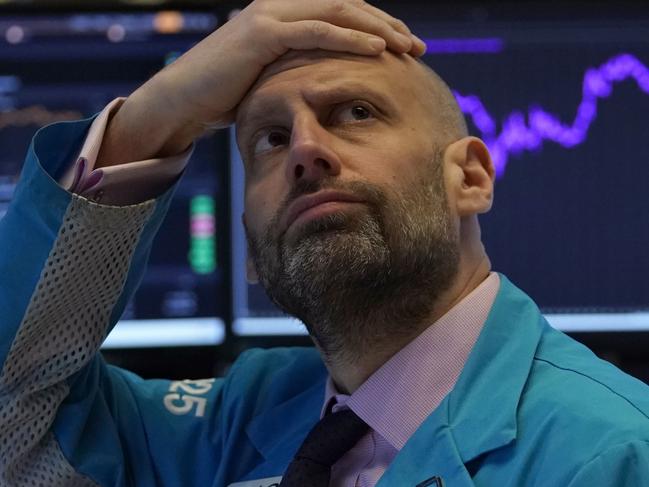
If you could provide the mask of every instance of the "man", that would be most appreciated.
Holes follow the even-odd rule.
[[[3,485],[268,486],[272,485],[453,486],[649,486],[649,397],[646,386],[622,373],[547,325],[532,301],[503,277],[491,272],[476,216],[491,208],[494,173],[488,151],[480,140],[470,136],[445,83],[415,59],[425,49],[403,24],[363,2],[259,0],[124,100],[112,102],[95,120],[50,126],[35,136],[12,207],[2,222],[0,270],[5,279],[0,298],[2,314],[0,394],[0,477]],[[180,382],[144,381],[101,360],[96,351],[136,286],[156,230],[193,141],[208,128],[235,122],[246,168],[245,223],[251,255],[250,279],[258,278],[276,304],[303,320],[318,348],[246,352],[224,379]]]

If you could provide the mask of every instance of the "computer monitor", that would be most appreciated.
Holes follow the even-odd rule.
[[[80,119],[96,113],[117,96],[126,96],[152,75],[218,26],[218,18],[211,12],[160,11],[154,12],[85,12],[10,14],[0,14],[0,183],[0,216],[6,211],[31,138],[37,129],[55,121]],[[229,242],[228,183],[228,142],[226,133],[218,133],[198,141],[193,157],[178,187],[168,215],[161,228],[149,260],[148,269],[136,294],[129,303],[121,320],[105,342],[106,348],[212,345],[222,343],[225,337],[225,320],[229,312],[229,272],[226,260]]]
[[[576,11],[554,8],[552,18],[527,16],[521,7],[515,20],[510,16],[490,17],[488,8],[473,9],[465,19],[457,12],[446,19],[437,4],[420,2],[415,9],[404,3],[399,14],[429,46],[423,59],[452,86],[472,134],[481,137],[491,149],[497,174],[494,208],[481,218],[483,239],[494,268],[507,276],[535,299],[553,326],[568,332],[621,331],[649,331],[649,251],[649,164],[646,160],[649,147],[649,46],[645,20],[596,17],[574,21]],[[233,292],[234,333],[239,336],[259,336],[305,334],[304,326],[278,312],[258,286],[245,283],[245,240],[240,220],[243,177],[240,159],[232,144]]]

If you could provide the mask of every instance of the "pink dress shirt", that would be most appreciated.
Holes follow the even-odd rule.
[[[331,483],[332,487],[374,487],[395,457],[411,436],[453,388],[480,333],[497,294],[500,283],[497,273],[492,273],[474,291],[390,359],[351,395],[340,394],[329,376],[321,416],[330,406],[333,412],[347,408],[351,409],[370,426],[370,431],[344,456],[333,466]],[[169,188],[184,169],[191,154],[192,148],[176,156],[128,163],[94,170],[94,166],[108,121],[125,99],[116,99],[101,112],[92,124],[78,158],[59,182],[66,189],[103,204],[118,205],[135,204],[156,197]]]
[[[370,431],[344,456],[332,468],[331,487],[373,487],[411,436],[453,388],[480,333],[493,304],[500,285],[498,273],[491,273],[488,277],[464,299],[395,355],[372,375],[351,396],[339,393],[330,377],[327,382],[324,404],[321,415],[331,406],[333,412],[347,408],[351,409],[370,426]]]

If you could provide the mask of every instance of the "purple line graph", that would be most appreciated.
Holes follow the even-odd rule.
[[[506,43],[500,38],[446,38],[444,39],[426,39],[425,41],[427,48],[427,55],[437,54],[484,53],[499,53],[503,51]]]
[[[584,142],[587,137],[589,128],[596,118],[599,100],[607,98],[611,95],[615,84],[632,78],[645,94],[649,94],[649,68],[631,54],[623,53],[610,59],[598,67],[587,69],[584,75],[582,89],[582,98],[578,106],[574,120],[570,123],[564,123],[556,116],[537,106],[530,107],[526,114],[521,111],[514,111],[507,116],[502,123],[500,133],[497,132],[497,123],[476,95],[463,95],[454,91],[457,100],[462,111],[470,118],[489,148],[492,155],[497,177],[503,176],[510,157],[520,154],[525,151],[531,152],[540,150],[545,140],[554,142],[565,148],[574,147]]]

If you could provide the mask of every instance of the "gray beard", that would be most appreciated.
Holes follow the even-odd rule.
[[[457,273],[459,262],[458,237],[451,220],[441,174],[441,163],[437,161],[434,178],[390,204],[381,190],[363,183],[320,185],[328,188],[333,187],[358,194],[370,204],[362,212],[338,213],[303,224],[290,241],[272,234],[279,218],[274,219],[262,239],[256,239],[248,232],[249,247],[261,283],[271,300],[287,313],[300,319],[325,355],[347,363],[354,363],[368,351],[386,348],[405,338],[412,338],[423,331],[440,295],[450,287]]]

